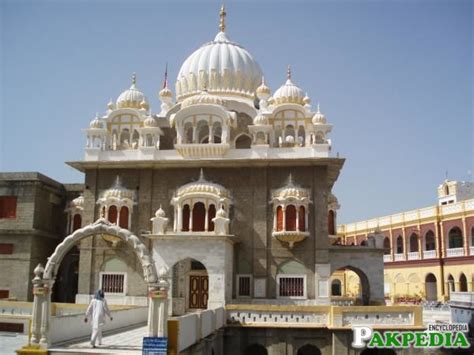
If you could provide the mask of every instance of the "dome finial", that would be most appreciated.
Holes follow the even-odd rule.
[[[198,181],[205,181],[205,178],[204,173],[202,167],[200,170],[200,173]]]
[[[291,68],[289,64],[287,67],[287,79],[291,79]]]
[[[134,71],[132,74],[132,86],[135,86],[136,84],[136,74]]]
[[[226,28],[225,21],[226,13],[224,4],[221,5],[220,14],[220,20],[219,27],[221,32],[225,32],[225,26]]]

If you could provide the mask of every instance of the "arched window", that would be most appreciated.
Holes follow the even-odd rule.
[[[385,236],[383,245],[384,249],[384,255],[389,255],[391,251],[390,250],[390,240],[387,236],[386,238]]]
[[[236,139],[235,144],[235,148],[238,149],[249,149],[251,146],[251,137],[246,134],[242,134]]]
[[[215,205],[211,204],[208,209],[208,231],[214,231],[214,223],[212,220],[216,215],[216,210]]]
[[[335,235],[335,227],[334,212],[333,210],[329,210],[328,215],[328,234],[331,235]]]
[[[283,211],[282,206],[278,206],[277,209],[277,231],[282,231],[283,229]]]
[[[123,206],[120,211],[120,215],[119,222],[121,228],[123,228],[128,229],[129,211],[128,207],[124,206]]]
[[[448,246],[449,244],[449,249],[458,248],[462,248],[463,246],[463,238],[461,230],[457,227],[453,227],[449,232],[448,237],[449,241]]]
[[[190,211],[190,206],[187,204],[186,203],[183,207],[182,214],[182,231],[189,231],[189,227]]]
[[[398,236],[397,241],[397,254],[402,254],[404,251],[403,243],[403,239],[402,236]]]
[[[285,214],[285,221],[286,231],[296,231],[296,209],[294,205],[289,205],[286,207]]]
[[[462,292],[467,292],[467,279],[464,273],[461,273],[459,280],[459,291]]]
[[[427,276],[426,274],[425,283],[426,295],[426,299],[430,301],[434,301],[437,300],[437,280],[434,274],[430,273]]]
[[[450,274],[448,277],[448,285],[449,291],[454,292],[455,290],[455,285],[453,276]]]
[[[409,247],[410,252],[417,252],[419,251],[418,244],[418,236],[414,233],[412,234],[411,234],[409,242],[410,244],[410,249]]]
[[[340,296],[342,295],[341,286],[341,281],[338,279],[334,279],[331,284],[331,295],[334,296]]]
[[[194,204],[192,212],[192,231],[205,231],[205,216],[206,212],[205,209],[205,205],[201,202],[199,202]]]
[[[306,223],[305,216],[306,218],[305,212],[305,208],[304,206],[300,206],[299,208],[299,212],[298,217],[299,218],[298,223],[299,231],[306,231]]]
[[[425,236],[425,249],[426,251],[435,250],[436,246],[434,233],[431,230],[427,232]]]
[[[113,223],[117,223],[117,216],[118,214],[117,207],[113,205],[109,207],[108,216],[108,218],[109,222]]]
[[[193,143],[193,127],[191,123],[189,122],[185,124],[184,129],[184,143]]]
[[[82,218],[80,214],[75,214],[73,218],[73,232],[81,228],[82,224]]]

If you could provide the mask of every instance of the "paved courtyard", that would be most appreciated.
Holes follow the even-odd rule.
[[[141,354],[143,338],[147,335],[147,326],[141,326],[134,328],[123,330],[118,332],[106,333],[102,340],[102,345],[93,350],[93,353],[116,354]],[[84,340],[77,342],[72,342],[56,346],[52,346],[51,352],[71,353],[91,353],[91,346],[89,340]]]

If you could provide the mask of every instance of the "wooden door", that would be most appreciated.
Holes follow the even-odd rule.
[[[208,276],[196,275],[190,275],[189,296],[189,308],[198,309],[207,309],[209,283],[208,280]]]

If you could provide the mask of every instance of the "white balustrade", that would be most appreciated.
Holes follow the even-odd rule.
[[[392,255],[388,254],[386,255],[384,255],[384,262],[392,262]]]
[[[464,256],[464,248],[449,248],[451,249],[447,249],[447,257],[455,257]]]
[[[401,253],[399,254],[394,254],[394,261],[404,261],[405,259],[405,255]]]
[[[470,249],[470,254],[471,256],[474,255],[474,246],[471,246]]]
[[[420,254],[417,250],[416,252],[410,252],[407,254],[408,260],[419,260],[420,258]]]
[[[436,250],[428,250],[423,252],[423,258],[425,259],[429,259],[436,258]]]

